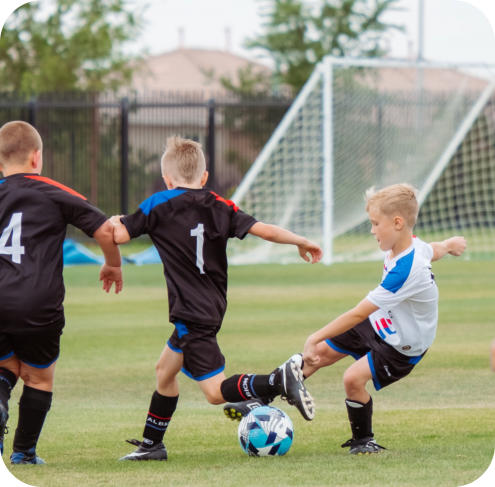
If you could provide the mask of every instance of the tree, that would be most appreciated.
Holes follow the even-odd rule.
[[[267,8],[265,28],[265,33],[246,42],[246,47],[264,49],[274,62],[276,77],[280,83],[289,85],[299,90],[312,72],[316,64],[326,55],[364,57],[380,57],[387,53],[382,46],[384,32],[393,29],[401,29],[401,27],[382,21],[383,14],[394,7],[398,0],[318,0],[309,2],[308,0],[262,0]]]
[[[123,46],[140,33],[141,13],[131,12],[128,0],[41,0],[28,3],[18,8],[9,18],[5,24],[0,39],[0,84],[2,91],[12,91],[27,94],[68,91],[99,91],[117,88],[129,82],[133,68],[132,59],[124,53]]]

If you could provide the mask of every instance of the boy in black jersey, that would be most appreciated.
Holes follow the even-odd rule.
[[[249,233],[273,242],[296,245],[302,258],[307,261],[318,262],[323,253],[318,245],[277,226],[264,224],[244,213],[233,203],[204,188],[208,175],[200,143],[172,136],[167,142],[167,148],[162,158],[162,174],[168,189],[153,195],[142,203],[134,214],[122,217],[112,217],[115,243],[124,243],[143,234],[149,234],[161,257],[168,289],[169,305],[169,319],[176,327],[160,357],[157,366],[157,387],[152,397],[143,435],[143,441],[129,440],[139,448],[121,460],[167,460],[167,452],[162,442],[166,430],[177,405],[179,390],[176,376],[180,371],[197,381],[207,400],[213,404],[257,398],[269,398],[280,394],[297,407],[305,419],[310,420],[314,418],[314,403],[303,383],[300,365],[296,360],[288,361],[270,374],[264,375],[249,374],[235,375],[227,379],[223,373],[225,361],[216,340],[226,308],[227,276],[227,263],[226,248],[228,239],[234,237],[242,239]]]
[[[11,392],[20,376],[25,385],[19,402],[19,417],[10,461],[15,464],[39,464],[45,462],[36,455],[36,446],[46,416],[51,405],[55,365],[60,351],[60,338],[64,324],[63,244],[67,225],[72,224],[97,240],[106,258],[100,272],[104,291],[109,292],[114,282],[116,293],[122,289],[121,259],[118,248],[113,241],[113,227],[102,212],[88,203],[84,197],[64,185],[40,175],[42,168],[42,140],[35,128],[23,121],[12,121],[0,127],[0,166],[3,176],[0,180],[0,447],[2,454],[4,434],[8,417],[8,403]]]

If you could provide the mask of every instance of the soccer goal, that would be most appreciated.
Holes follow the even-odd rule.
[[[495,71],[485,66],[421,63],[385,60],[357,60],[327,57],[314,71],[232,197],[240,207],[262,221],[281,225],[316,241],[323,246],[325,263],[378,258],[381,254],[371,236],[364,205],[364,193],[371,185],[379,188],[399,182],[409,182],[418,188],[421,208],[416,233],[424,239],[439,239],[452,234],[464,234],[468,239],[470,256],[495,254]],[[232,242],[230,260],[234,263],[290,262],[298,259],[297,252],[287,246],[269,244],[249,236],[242,242]]]

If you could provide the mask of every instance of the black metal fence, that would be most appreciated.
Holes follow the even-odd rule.
[[[289,107],[292,100],[285,98],[262,98],[242,100],[223,95],[207,99],[202,93],[161,93],[157,95],[136,94],[118,97],[98,94],[46,94],[27,100],[12,94],[0,95],[0,124],[13,120],[24,120],[34,125],[41,134],[44,144],[43,156],[44,162],[43,174],[70,186],[82,193],[108,214],[127,213],[134,210],[141,201],[153,193],[164,188],[160,170],[160,160],[168,136],[178,134],[195,140],[203,144],[210,176],[208,186],[223,195],[230,196]]]

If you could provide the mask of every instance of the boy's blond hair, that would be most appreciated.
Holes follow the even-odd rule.
[[[378,191],[373,187],[366,191],[366,209],[367,213],[373,207],[385,215],[393,217],[397,215],[403,217],[407,225],[412,229],[416,223],[419,210],[417,198],[417,190],[412,185],[405,183],[388,186]]]
[[[161,159],[162,174],[168,176],[176,183],[182,183],[191,184],[199,181],[206,169],[205,157],[203,153],[201,144],[192,140],[183,138],[179,136],[173,136],[167,139],[166,149]]]
[[[21,121],[11,121],[3,125],[0,129],[0,165],[4,166],[21,165],[26,163],[31,152],[42,149],[42,140],[40,135],[36,129],[28,123]]]

